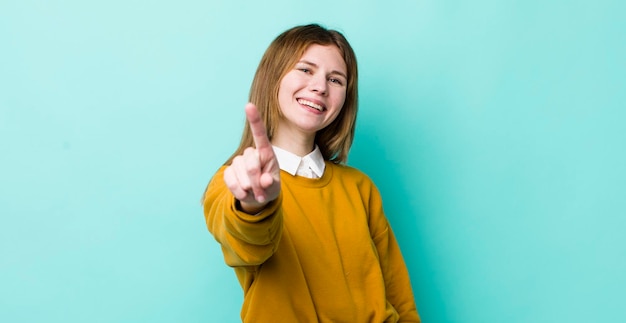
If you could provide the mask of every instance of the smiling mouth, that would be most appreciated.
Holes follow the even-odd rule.
[[[297,102],[303,105],[305,105],[312,108],[317,110],[321,112],[325,110],[325,107],[322,106],[313,102],[303,99],[298,99]]]

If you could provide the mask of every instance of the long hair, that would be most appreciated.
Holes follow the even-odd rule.
[[[291,28],[279,35],[270,45],[261,59],[252,83],[248,100],[256,105],[267,130],[270,141],[281,117],[278,99],[279,86],[282,79],[295,65],[310,45],[316,44],[325,46],[329,45],[336,46],[341,54],[346,64],[348,77],[344,105],[335,120],[325,128],[318,131],[314,142],[319,146],[324,159],[336,163],[345,163],[354,137],[358,102],[358,93],[357,88],[358,74],[356,57],[352,48],[344,36],[338,31],[327,29],[316,24],[310,24]],[[246,148],[254,145],[252,134],[248,123],[246,122],[239,147],[227,161],[224,165],[229,165],[236,156],[241,155]]]

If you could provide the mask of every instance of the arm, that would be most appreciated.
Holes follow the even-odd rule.
[[[203,204],[207,228],[221,245],[225,261],[231,267],[246,266],[253,266],[260,265],[274,253],[280,240],[283,222],[281,205],[282,197],[278,198],[266,205],[260,213],[253,215],[248,214],[237,208],[237,201],[227,187],[223,179],[223,173],[226,167],[222,167],[215,175],[208,186]]]
[[[245,110],[255,146],[246,148],[242,155],[236,156],[230,165],[221,168],[216,174],[208,185],[203,204],[208,229],[222,246],[226,263],[231,266],[252,266],[261,264],[273,254],[279,241],[282,228],[282,218],[280,190],[280,170],[265,128],[255,104],[249,103]]]
[[[379,256],[380,264],[384,276],[387,299],[393,306],[399,314],[399,322],[421,322],[419,315],[417,311],[408,272],[401,251],[390,226],[384,214],[380,194],[374,185],[369,200],[370,218],[370,231]]]

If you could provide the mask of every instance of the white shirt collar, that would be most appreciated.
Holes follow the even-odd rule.
[[[302,176],[310,178],[322,178],[325,168],[325,162],[322,154],[318,146],[316,145],[314,150],[304,157],[300,157],[288,151],[273,145],[273,149],[281,169],[282,170],[294,176]]]

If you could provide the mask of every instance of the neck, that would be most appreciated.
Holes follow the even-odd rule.
[[[276,146],[283,149],[302,157],[312,152],[314,148],[315,137],[315,133],[311,134],[307,134],[299,132],[279,131],[282,129],[279,127],[275,132],[272,138],[271,143]]]

